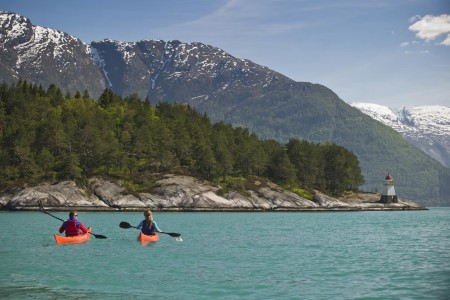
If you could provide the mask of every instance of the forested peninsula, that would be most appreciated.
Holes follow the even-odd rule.
[[[291,139],[286,145],[272,140],[263,140],[245,129],[220,122],[212,124],[208,116],[197,113],[188,105],[180,103],[163,103],[153,106],[148,99],[141,99],[135,94],[122,98],[107,88],[96,101],[87,91],[73,95],[64,93],[55,84],[46,89],[21,79],[16,84],[1,83],[0,89],[0,189],[3,195],[11,195],[11,190],[19,188],[23,190],[31,186],[53,185],[63,182],[72,182],[85,193],[92,189],[92,179],[120,183],[120,194],[137,195],[156,193],[166,175],[183,176],[207,182],[216,187],[213,192],[220,196],[233,192],[247,195],[256,182],[269,182],[303,199],[312,200],[317,193],[334,197],[341,197],[350,192],[356,192],[359,185],[364,182],[357,157],[345,148],[332,143],[315,144],[305,140]],[[4,200],[2,206],[7,206]]]

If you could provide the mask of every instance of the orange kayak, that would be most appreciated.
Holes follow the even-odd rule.
[[[153,242],[155,242],[159,240],[159,236],[158,234],[150,235],[146,235],[141,232],[139,233],[138,239],[141,243],[142,244],[147,244]]]
[[[55,234],[54,235],[55,240],[57,244],[74,244],[83,243],[87,242],[90,238],[91,234],[91,227],[88,228],[88,233],[76,236],[72,236],[68,237]]]

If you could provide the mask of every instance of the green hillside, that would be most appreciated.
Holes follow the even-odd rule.
[[[277,89],[256,97],[243,100],[233,112],[227,114],[226,121],[236,125],[248,127],[262,138],[267,139],[273,138],[280,142],[285,142],[292,138],[305,139],[314,142],[320,142],[331,141],[352,151],[358,156],[366,183],[361,187],[369,191],[380,191],[384,177],[389,173],[394,176],[399,197],[410,199],[426,205],[450,205],[450,195],[448,187],[450,171],[410,144],[396,131],[374,120],[342,101],[337,95],[327,88],[321,85],[305,83],[298,83],[287,88]]]

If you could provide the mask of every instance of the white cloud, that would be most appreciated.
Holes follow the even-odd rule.
[[[416,36],[421,39],[428,41],[433,40],[440,36],[450,32],[450,15],[445,14],[440,16],[433,16],[429,15],[425,16],[418,21],[413,24],[409,27],[409,30],[416,32]],[[449,46],[450,42],[450,37],[448,36],[441,44]],[[417,19],[417,16],[411,19],[413,21]]]
[[[412,23],[415,22],[416,22],[416,21],[421,19],[422,17],[418,15],[416,15],[412,17],[408,20]]]
[[[450,34],[448,34],[447,37],[441,44],[448,46],[450,46]]]

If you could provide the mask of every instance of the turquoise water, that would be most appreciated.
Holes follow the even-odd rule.
[[[160,229],[182,233],[183,242],[162,234],[159,242],[142,247],[136,240],[138,231],[134,229],[121,229],[118,225],[122,220],[135,225],[143,218],[141,213],[105,213],[79,212],[79,219],[92,228],[94,233],[108,236],[108,240],[92,238],[88,243],[76,245],[55,245],[53,237],[61,222],[40,212],[0,212],[0,299],[20,299],[24,298],[43,299],[79,298],[88,299],[220,299],[450,299],[450,208],[434,208],[427,211],[387,212],[279,213],[153,213]],[[68,213],[52,213],[65,220]]]

